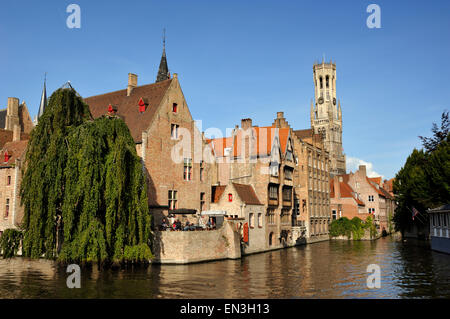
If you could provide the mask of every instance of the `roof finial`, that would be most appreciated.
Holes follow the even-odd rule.
[[[163,54],[165,54],[165,49],[166,37],[165,33],[166,29],[164,27],[163,29]]]

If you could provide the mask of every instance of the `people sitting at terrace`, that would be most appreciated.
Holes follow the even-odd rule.
[[[188,220],[186,223],[186,226],[182,229],[185,231],[191,230],[190,229],[190,224]]]

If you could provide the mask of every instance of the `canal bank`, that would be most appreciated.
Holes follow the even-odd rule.
[[[407,242],[397,241],[390,237],[385,237],[375,241],[327,241],[247,256],[237,260],[226,260],[184,265],[155,265],[145,268],[141,267],[116,270],[81,269],[81,289],[68,289],[66,283],[68,274],[55,263],[47,260],[29,260],[22,258],[16,258],[9,260],[0,260],[0,298],[188,298],[192,299],[205,298],[450,298],[450,256],[432,251],[425,245],[408,240]],[[381,287],[377,289],[368,289],[366,285],[368,264],[378,264],[381,270]]]

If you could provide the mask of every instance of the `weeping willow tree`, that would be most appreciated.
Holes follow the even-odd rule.
[[[24,207],[24,222],[23,255],[34,258],[57,258],[65,262],[110,262],[147,261],[151,256],[149,241],[151,218],[148,210],[146,185],[141,161],[136,153],[135,144],[125,123],[119,118],[106,116],[93,121],[88,107],[72,88],[58,90],[52,94],[48,105],[31,134],[26,157],[25,169],[21,189],[22,203]]]

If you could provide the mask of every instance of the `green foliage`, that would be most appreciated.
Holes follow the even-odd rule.
[[[435,150],[427,153],[422,150],[418,150],[414,149],[412,153],[407,159],[405,164],[396,175],[394,183],[394,189],[397,205],[393,219],[396,231],[403,231],[409,228],[413,223],[411,209],[414,207],[423,213],[429,208],[433,208],[450,202],[450,144],[447,138],[438,145]]]
[[[3,258],[11,258],[15,256],[20,248],[20,246],[22,238],[22,232],[18,230],[14,229],[6,229],[0,238],[0,250],[3,254]]]
[[[370,235],[373,239],[376,235],[376,228],[374,224],[371,216],[368,216],[364,223],[359,217],[355,217],[350,220],[348,218],[344,217],[338,219],[333,221],[330,226],[330,236],[333,237],[346,236],[348,239],[359,240],[364,236],[366,230],[370,228]]]
[[[147,189],[141,159],[136,155],[135,144],[125,123],[117,117],[101,117],[93,121],[87,106],[73,89],[58,89],[51,97],[48,106],[31,135],[26,160],[26,164],[21,192],[24,209],[24,236],[23,247],[24,255],[37,259],[43,255],[47,258],[57,258],[64,262],[111,262],[146,261],[151,258],[150,243],[150,231],[151,219],[148,209]],[[56,248],[57,220],[61,221],[63,242],[59,256]]]

